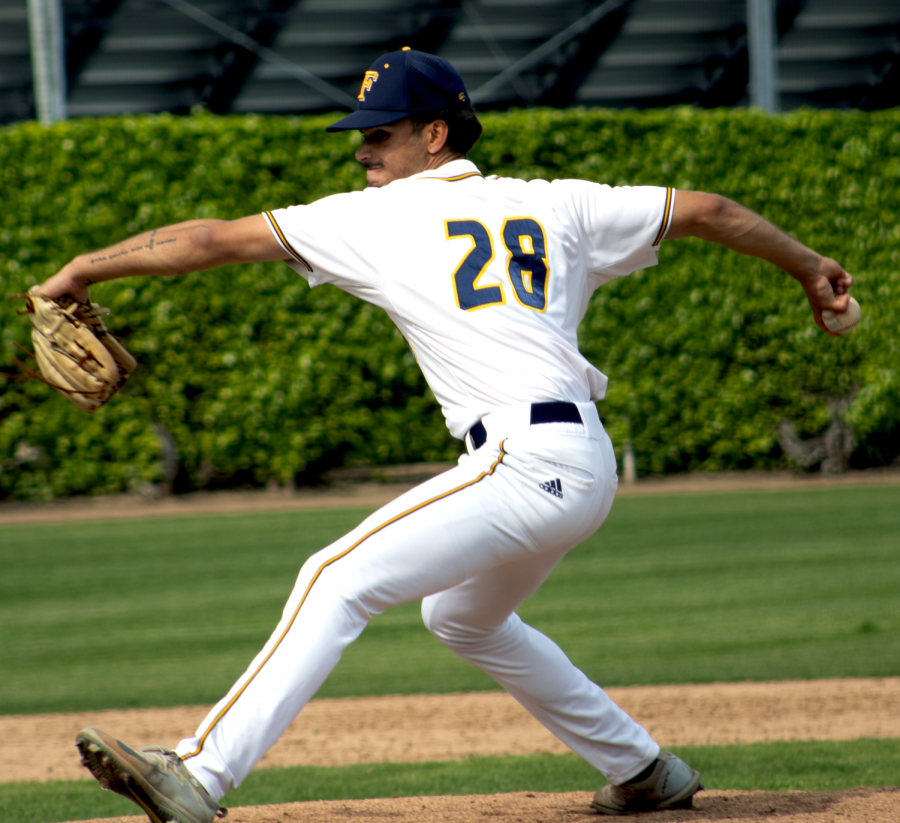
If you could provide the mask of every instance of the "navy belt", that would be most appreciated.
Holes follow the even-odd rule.
[[[531,408],[530,421],[531,425],[546,423],[567,422],[583,424],[583,420],[576,405],[570,402],[550,401],[551,402],[532,403]],[[483,446],[487,438],[487,433],[483,424],[480,420],[468,431],[476,450]]]

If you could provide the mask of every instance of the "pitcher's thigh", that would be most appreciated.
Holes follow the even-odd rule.
[[[521,479],[498,459],[484,468],[478,461],[451,471],[407,493],[375,513],[347,535],[311,557],[301,570],[288,610],[296,599],[311,596],[316,589],[323,589],[348,602],[355,601],[372,614],[394,605],[415,600],[457,585],[496,566],[532,556],[536,551],[530,531],[533,523],[509,507],[509,500],[516,492]]]
[[[502,499],[493,502],[498,505],[493,520],[508,533],[517,533],[517,552],[452,587],[426,598],[422,606],[423,620],[432,631],[439,626],[454,624],[485,628],[500,626],[524,600],[537,590],[555,566],[567,553],[593,534],[602,524],[610,510],[616,490],[615,457],[609,438],[589,443],[590,456],[580,455],[593,472],[581,471],[576,483],[571,481],[575,471],[534,456],[530,459],[526,449],[516,449],[509,462],[509,487]],[[548,470],[562,476],[554,487],[545,481]],[[547,438],[541,438],[544,455],[552,455]],[[557,490],[558,494],[550,494],[545,487]]]

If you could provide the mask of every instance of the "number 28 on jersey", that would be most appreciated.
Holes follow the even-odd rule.
[[[540,223],[531,217],[512,217],[504,220],[501,230],[501,240],[507,252],[506,270],[516,301],[525,308],[540,312],[546,309],[547,288],[550,271],[547,255],[545,232]],[[445,232],[448,240],[467,236],[473,244],[452,275],[456,300],[460,309],[467,311],[506,304],[506,299],[501,285],[479,285],[479,281],[494,259],[494,242],[490,232],[484,224],[475,219],[445,220]]]

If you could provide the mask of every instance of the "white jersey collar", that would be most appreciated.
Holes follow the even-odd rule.
[[[435,179],[444,180],[450,182],[473,177],[482,177],[484,176],[475,165],[471,161],[464,159],[459,159],[447,163],[436,169],[428,170],[412,175],[408,179],[412,180],[419,179]]]

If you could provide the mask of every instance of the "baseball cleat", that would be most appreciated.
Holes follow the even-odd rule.
[[[191,773],[174,751],[156,746],[135,750],[118,740],[95,728],[85,728],[76,736],[76,745],[81,755],[82,764],[88,768],[104,789],[114,791],[139,805],[153,823],[167,823],[172,820],[181,823],[212,823],[216,817],[224,817],[228,811],[217,803]]]
[[[640,781],[606,786],[596,792],[591,805],[599,813],[610,815],[624,815],[666,809],[692,809],[692,798],[697,791],[703,789],[698,772],[672,753],[661,750],[650,776]]]

